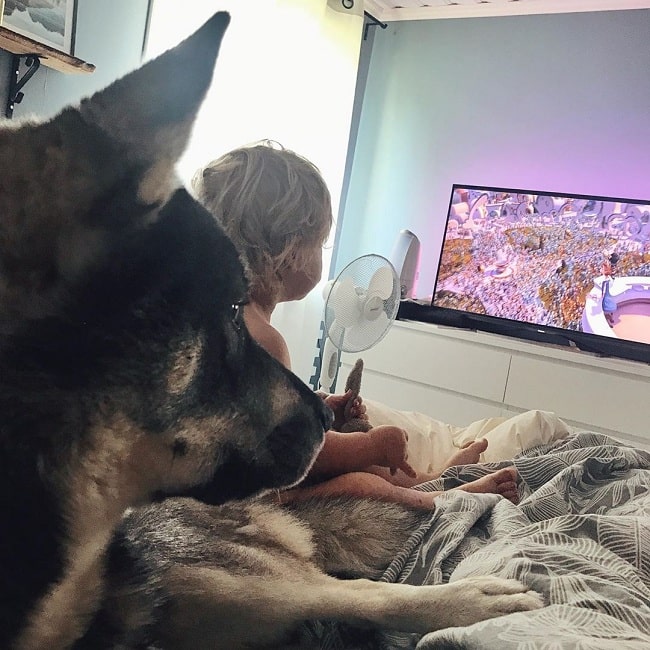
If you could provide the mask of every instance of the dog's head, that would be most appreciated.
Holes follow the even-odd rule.
[[[247,281],[236,250],[211,217],[185,190],[175,188],[174,164],[186,145],[197,110],[207,89],[228,16],[219,13],[184,43],[49,122],[0,129],[0,374],[0,485],[3,497],[2,602],[10,589],[23,614],[31,609],[43,585],[64,580],[73,554],[102,542],[125,507],[165,494],[192,494],[213,503],[293,483],[305,475],[331,418],[318,397],[252,341],[243,323],[241,306],[247,299]],[[24,563],[40,566],[38,575],[25,572]]]

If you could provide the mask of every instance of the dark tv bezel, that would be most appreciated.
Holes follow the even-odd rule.
[[[451,190],[437,270],[430,305],[425,305],[419,316],[414,319],[454,328],[476,330],[536,342],[576,348],[581,351],[605,357],[625,359],[650,364],[650,344],[560,328],[517,321],[496,316],[484,315],[433,305],[440,272],[443,248],[454,195],[457,189],[476,190],[484,190],[490,192],[505,192],[513,194],[523,194],[540,195],[644,205],[650,205],[650,200],[578,194],[567,192],[537,191],[533,190],[454,183]]]

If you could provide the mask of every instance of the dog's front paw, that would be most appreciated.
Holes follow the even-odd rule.
[[[518,580],[493,577],[472,577],[449,583],[449,587],[458,589],[454,599],[457,607],[454,626],[466,626],[483,620],[517,612],[534,610],[544,606],[544,601],[541,595],[531,590]]]

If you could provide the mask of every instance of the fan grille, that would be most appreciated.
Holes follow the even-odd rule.
[[[332,344],[343,352],[359,352],[368,349],[377,343],[386,335],[396,316],[399,305],[400,293],[399,279],[394,268],[389,260],[379,255],[371,254],[357,258],[343,269],[334,282],[326,299],[324,318],[325,331]]]

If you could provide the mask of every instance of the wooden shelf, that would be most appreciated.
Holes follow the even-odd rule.
[[[95,69],[94,65],[60,51],[17,33],[5,27],[0,26],[0,48],[17,55],[38,55],[42,64],[55,70],[66,73],[92,73]]]

